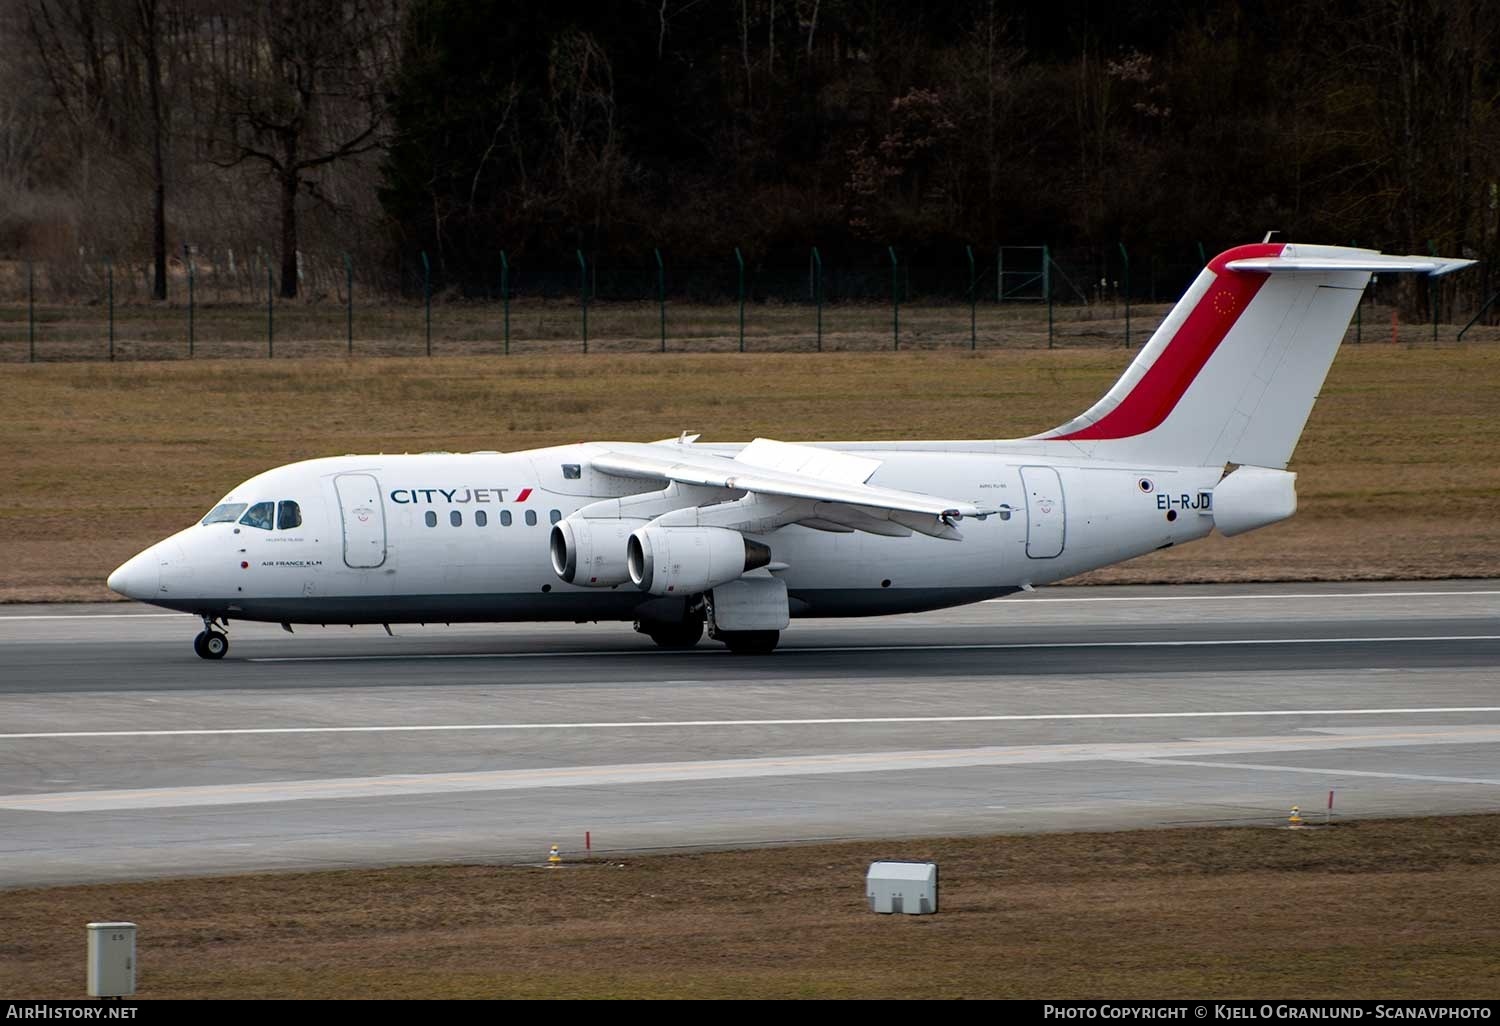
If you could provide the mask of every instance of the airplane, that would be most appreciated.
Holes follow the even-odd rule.
[[[126,597],[202,618],[193,649],[206,660],[225,657],[230,620],[328,625],[540,621],[623,621],[666,649],[691,649],[706,633],[736,654],[769,654],[792,618],[869,616],[933,610],[1005,596],[1219,532],[1229,537],[1284,520],[1296,511],[1295,473],[1285,469],[1359,300],[1374,273],[1448,274],[1474,261],[1266,241],[1227,250],[1208,263],[1110,390],[1084,413],[1048,431],[1015,440],[700,443],[694,434],[657,442],[590,442],[524,451],[341,456],[308,460],[269,470],[235,487],[198,522],[141,552],[110,574],[107,587]]]

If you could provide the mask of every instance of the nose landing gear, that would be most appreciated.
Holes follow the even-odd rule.
[[[193,643],[195,653],[201,658],[211,660],[222,659],[228,651],[229,641],[226,633],[227,623],[223,623],[223,629],[216,628],[216,618],[204,614],[203,619],[205,629],[196,636]]]

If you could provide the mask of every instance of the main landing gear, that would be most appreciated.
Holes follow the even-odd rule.
[[[193,644],[195,653],[201,658],[209,660],[218,660],[224,657],[229,647],[229,641],[226,632],[228,623],[223,623],[221,628],[216,626],[216,618],[204,614],[204,630],[195,637]]]
[[[638,632],[646,634],[661,648],[668,650],[687,650],[696,646],[704,633],[704,620],[690,617],[680,622],[638,621],[634,627]]]
[[[731,653],[743,655],[762,655],[771,653],[778,646],[780,630],[758,630],[754,631],[718,631],[715,639],[724,643]]]

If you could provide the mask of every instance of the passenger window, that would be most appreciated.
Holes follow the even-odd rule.
[[[275,506],[274,502],[267,501],[254,504],[250,508],[238,522],[243,525],[268,531],[272,529]]]
[[[475,522],[477,526],[482,527],[487,526],[487,512],[483,510],[479,510],[475,512]]]
[[[569,480],[577,480],[581,478],[581,466],[577,464],[566,464],[562,466],[563,478]]]
[[[508,527],[512,525],[512,513],[508,510],[502,510],[500,516],[500,522],[502,527]]]
[[[553,509],[555,510],[550,511],[549,517],[549,521],[551,524],[555,524],[559,522],[561,518],[561,514],[559,510]]]
[[[290,530],[302,526],[302,519],[299,505],[296,501],[284,500],[279,503],[277,526],[279,530]]]
[[[535,510],[527,510],[525,513],[525,519],[527,526],[535,526],[537,523],[537,516]]]
[[[437,526],[437,516],[435,511],[430,510],[425,513],[425,522],[427,527],[432,528]]]
[[[462,524],[462,516],[461,512],[457,510],[450,511],[450,525],[454,527],[460,527]]]

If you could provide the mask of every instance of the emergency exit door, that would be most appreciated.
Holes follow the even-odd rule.
[[[1063,490],[1058,472],[1052,467],[1022,467],[1020,473],[1025,494],[1028,518],[1026,548],[1027,557],[1037,559],[1053,558],[1061,554],[1065,540],[1065,511]]]
[[[380,491],[376,478],[369,474],[344,474],[336,477],[334,483],[339,500],[343,530],[344,561],[350,568],[377,568],[385,563],[387,538]]]

